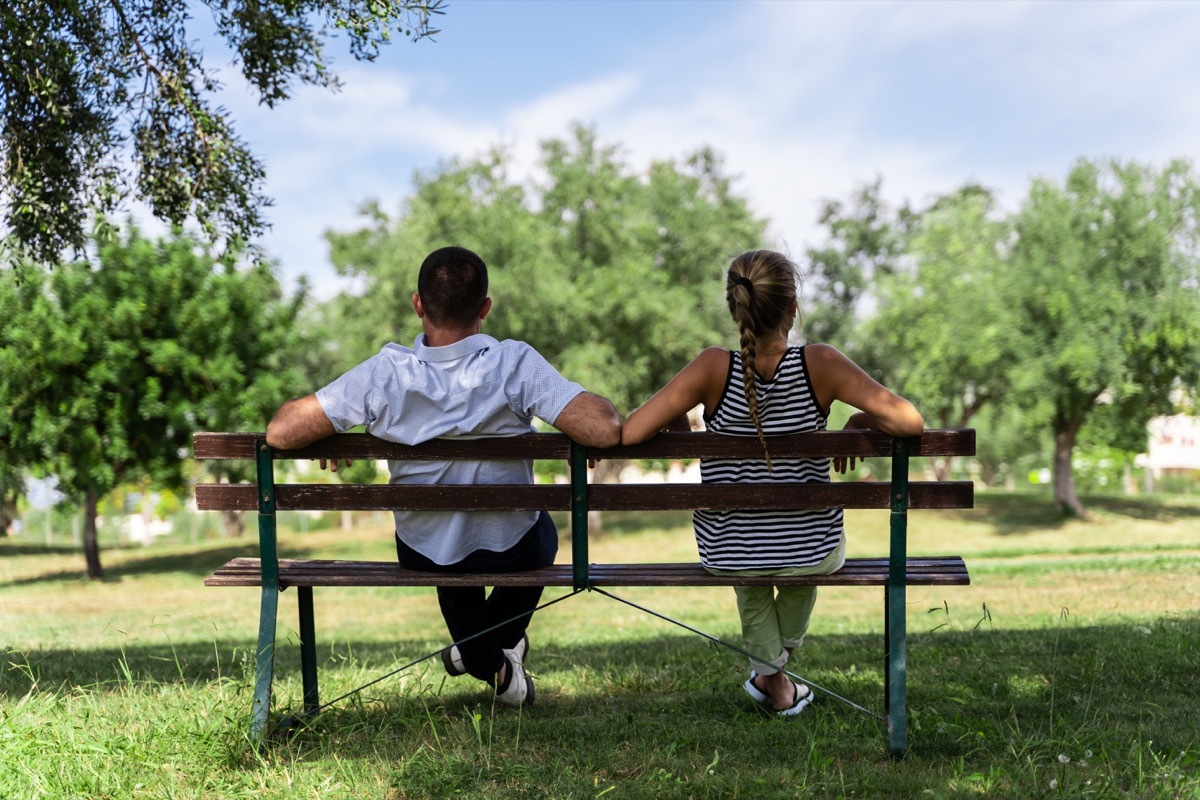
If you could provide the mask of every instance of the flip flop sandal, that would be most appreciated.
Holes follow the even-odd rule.
[[[745,682],[743,687],[749,696],[756,702],[762,704],[766,704],[770,699],[768,694],[758,689],[754,682],[759,676],[757,672],[752,670],[750,674],[750,678]]]
[[[783,717],[788,717],[800,714],[813,700],[813,691],[807,686],[793,682],[792,683],[794,690],[794,702],[788,708],[776,710],[777,715]]]

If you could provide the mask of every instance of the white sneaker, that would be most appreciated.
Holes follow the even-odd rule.
[[[502,651],[508,664],[509,678],[507,686],[502,692],[497,686],[497,700],[504,705],[516,707],[526,704],[534,704],[535,694],[532,678],[525,673],[521,656],[516,649],[507,649]]]
[[[460,650],[457,646],[451,646],[441,652],[442,661],[447,673],[455,677],[463,675],[467,672],[463,663]],[[523,636],[512,652],[516,652],[522,662],[527,656],[529,648],[529,641],[527,635]]]

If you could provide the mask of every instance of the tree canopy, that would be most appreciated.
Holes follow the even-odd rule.
[[[177,234],[155,242],[133,230],[99,248],[97,267],[80,262],[63,265],[48,273],[30,267],[24,282],[0,281],[0,308],[8,313],[0,337],[0,434],[0,459],[6,466],[57,477],[62,491],[85,506],[84,535],[89,577],[100,577],[101,569],[95,537],[96,505],[101,497],[124,482],[145,479],[158,486],[179,486],[183,481],[182,463],[194,429],[261,428],[282,397],[295,393],[302,382],[292,353],[304,349],[292,326],[305,295],[284,299],[268,264],[238,268],[232,255],[215,260],[197,240]]]
[[[1177,160],[1160,169],[1134,162],[1079,160],[1061,183],[1037,179],[1016,219],[1017,238],[1006,280],[1005,299],[1015,309],[1020,352],[1011,374],[1015,398],[1030,416],[1049,425],[1054,437],[1054,488],[1056,501],[1066,512],[1083,513],[1072,478],[1072,454],[1081,428],[1099,406],[1108,404],[1117,411],[1107,421],[1121,420],[1118,429],[1137,432],[1143,442],[1150,417],[1171,411],[1171,390],[1179,385],[1196,386],[1200,371],[1200,284],[1200,183],[1187,163]]]
[[[502,150],[472,161],[458,162],[417,178],[415,191],[395,219],[371,206],[368,226],[355,232],[329,235],[334,262],[342,273],[363,277],[363,292],[338,298],[345,368],[375,351],[389,339],[409,344],[420,328],[409,301],[423,256],[436,247],[455,243],[476,250],[489,265],[494,306],[484,329],[493,336],[528,340],[567,376],[627,409],[644,401],[704,346],[737,340],[723,300],[724,270],[732,254],[761,245],[766,226],[733,191],[716,154],[704,149],[679,162],[658,161],[644,171],[633,171],[615,146],[602,144],[592,130],[578,126],[570,138],[550,140],[543,145],[544,183],[529,188],[508,178],[508,157]]]
[[[920,408],[928,424],[937,427],[971,427],[976,414],[989,403],[1003,399],[1008,385],[1008,366],[1014,359],[1013,315],[997,290],[1011,243],[1011,222],[998,213],[990,193],[978,186],[970,185],[937,201],[913,220],[907,243],[905,264],[877,277],[873,293],[878,305],[874,313],[864,319],[859,349],[864,364]]]
[[[112,234],[103,221],[130,199],[145,202],[157,217],[176,226],[194,220],[209,238],[252,242],[265,226],[264,166],[235,132],[229,112],[215,102],[222,84],[204,53],[193,13],[203,10],[212,14],[212,30],[228,47],[234,64],[265,106],[287,100],[296,82],[332,88],[339,80],[326,64],[325,51],[331,37],[345,34],[354,57],[371,60],[395,32],[417,41],[436,33],[431,19],[442,12],[442,0],[405,0],[381,3],[368,0],[199,0],[13,0],[0,6],[0,183],[0,210],[5,240],[23,255],[48,264],[84,246],[94,221],[102,234]]]

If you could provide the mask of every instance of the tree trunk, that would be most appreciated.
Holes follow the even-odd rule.
[[[952,461],[951,457],[932,458],[930,462],[934,475],[936,481],[943,482],[948,480],[950,472]]]
[[[628,462],[624,460],[614,459],[599,460],[593,470],[591,478],[592,483],[614,483],[619,482],[621,473]],[[603,533],[603,520],[602,511],[588,511],[588,525],[589,533]]]
[[[87,574],[88,579],[98,580],[103,578],[103,572],[100,561],[97,537],[97,519],[98,493],[94,490],[88,490],[85,495],[85,500],[83,526],[83,543]]]
[[[1059,423],[1056,428],[1054,442],[1053,484],[1055,506],[1066,516],[1076,516],[1083,519],[1087,519],[1087,512],[1078,498],[1073,477],[1072,457],[1077,435],[1083,420],[1072,420]]]
[[[222,537],[227,538],[239,538],[243,536],[245,531],[244,521],[244,517],[242,512],[230,510],[223,510],[221,513]]]

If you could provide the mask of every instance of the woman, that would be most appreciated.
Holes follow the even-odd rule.
[[[846,428],[874,428],[896,436],[918,436],[924,429],[923,419],[911,403],[885,388],[834,347],[827,345],[789,346],[789,338],[798,310],[796,265],[778,252],[759,250],[739,254],[729,266],[724,294],[740,338],[740,350],[707,347],[646,403],[631,413],[623,426],[622,445],[643,442],[699,404],[709,431],[757,437],[764,447],[764,459],[702,459],[701,482],[829,482],[830,459],[771,459],[769,437],[825,429],[831,405],[837,399],[860,410],[847,421]],[[694,523],[702,565],[713,573],[793,576],[831,573],[841,568],[846,554],[841,509],[785,511],[713,510],[694,512]],[[756,657],[744,688],[754,698],[784,717],[800,713],[812,700],[812,689],[792,681],[782,672],[793,650],[802,643],[816,598],[816,587],[788,586],[735,587],[745,649]],[[839,472],[855,465],[853,458],[833,464]]]

